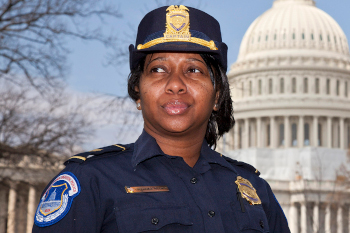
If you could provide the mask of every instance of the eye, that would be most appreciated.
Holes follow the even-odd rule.
[[[152,68],[151,71],[153,73],[165,73],[165,70],[159,67],[155,67],[157,68]]]
[[[202,72],[198,69],[194,68],[192,68],[188,69],[188,72],[191,73],[200,73]]]

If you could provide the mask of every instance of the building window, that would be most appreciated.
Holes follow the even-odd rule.
[[[296,77],[292,78],[292,93],[296,93],[296,78],[294,78]]]
[[[327,79],[326,82],[326,94],[329,95],[330,93],[330,79]]]
[[[239,129],[239,133],[238,137],[239,135],[238,140],[238,148],[241,149],[242,147],[242,126],[240,126]]]
[[[284,78],[281,78],[280,81],[280,93],[283,94],[284,92]]]
[[[345,94],[344,92],[346,98],[347,96],[348,98],[348,82],[345,82]]]
[[[320,124],[318,124],[318,140],[317,144],[318,146],[322,146],[322,125]]]
[[[270,77],[269,82],[269,94],[272,94],[273,92],[273,81]]]
[[[265,40],[268,41],[268,36],[267,34]]]
[[[249,95],[252,96],[252,81],[249,81]]]
[[[310,136],[309,124],[307,123],[305,123],[304,126],[304,146],[309,146],[310,144],[309,136]]]
[[[335,44],[337,44],[337,40],[336,36],[334,36],[334,40]]]
[[[304,78],[304,93],[308,93],[308,78]]]
[[[243,98],[244,96],[244,82],[242,82],[241,85],[241,94]]]
[[[314,40],[314,36],[312,32],[311,37],[311,39]]]
[[[295,33],[293,33],[292,36],[293,40],[295,40]]]
[[[339,96],[340,82],[341,81],[337,80],[336,85],[336,95]]]
[[[247,147],[252,147],[252,139],[251,135],[252,137],[251,129],[251,125],[249,125],[248,130],[249,131],[248,134],[248,144],[249,146]]]
[[[259,79],[258,84],[258,94],[261,95],[262,93],[262,81],[263,80]]]
[[[266,145],[269,146],[270,146],[270,142],[271,144],[270,139],[270,132],[271,134],[270,129],[270,124],[267,124],[266,130],[267,132],[267,136],[266,140],[267,138]]]
[[[328,42],[330,42],[330,35],[328,35],[327,38],[328,38]]]
[[[305,37],[305,34],[303,32],[302,34],[302,38],[304,41]]]
[[[320,41],[324,40],[323,39],[322,34],[320,34]]]
[[[258,41],[259,42],[260,42],[260,38],[261,38],[259,34]]]
[[[284,124],[280,124],[279,127],[279,145],[282,146],[284,145]]]
[[[297,126],[294,122],[292,125],[292,146],[297,146]]]
[[[315,93],[318,94],[319,94],[319,87],[320,85],[319,78],[316,78],[315,81]]]
[[[348,131],[347,134],[348,138],[347,136],[348,141],[347,139],[347,145],[348,143],[347,148],[349,148],[350,150],[350,126],[349,124],[347,131]]]
[[[277,38],[277,35],[275,33],[274,35],[274,40],[278,39]]]

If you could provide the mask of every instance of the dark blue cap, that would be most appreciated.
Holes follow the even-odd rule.
[[[219,63],[226,73],[227,69],[227,45],[222,42],[220,26],[216,19],[204,12],[194,8],[182,6],[176,6],[172,5],[159,8],[152,11],[145,15],[139,24],[135,47],[132,43],[129,47],[130,57],[130,69],[132,70],[136,68],[142,58],[144,58],[148,53],[172,51],[185,52],[195,52],[212,54]]]

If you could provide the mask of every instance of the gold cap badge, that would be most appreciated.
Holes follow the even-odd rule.
[[[191,34],[189,31],[189,12],[188,14],[189,9],[183,5],[177,6],[172,5],[167,8],[166,21],[166,31],[164,34],[164,39],[167,40],[175,40],[183,41],[190,40],[191,36]]]
[[[257,194],[256,190],[248,180],[243,178],[240,176],[238,176],[236,181],[234,182],[237,184],[242,197],[246,199],[251,205],[261,204],[261,201],[258,195]]]

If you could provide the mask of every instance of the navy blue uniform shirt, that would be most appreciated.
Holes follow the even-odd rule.
[[[135,143],[124,146],[113,146],[76,156],[66,162],[66,167],[51,183],[46,189],[38,208],[35,218],[33,233],[52,232],[114,233],[159,232],[208,232],[212,233],[231,232],[266,232],[285,233],[290,232],[283,212],[267,182],[260,178],[252,166],[227,158],[212,150],[204,140],[199,159],[193,168],[187,165],[181,157],[165,155],[154,139],[144,131]],[[236,176],[241,176],[252,184],[261,200],[262,204],[252,205],[237,192]],[[126,187],[140,187],[141,192],[127,193]],[[153,190],[149,190],[149,186],[163,186]]]

